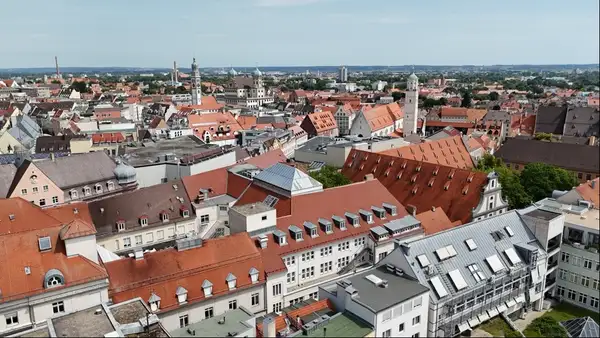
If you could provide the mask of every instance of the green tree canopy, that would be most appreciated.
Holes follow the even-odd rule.
[[[400,100],[400,99],[405,97],[405,93],[397,91],[395,92],[394,92],[390,95],[392,96],[394,101],[396,101]]]
[[[334,167],[330,166],[323,166],[319,171],[311,172],[310,176],[321,183],[322,183],[324,188],[329,188],[346,185],[352,182]]]
[[[464,93],[462,98],[461,107],[463,107],[470,108],[472,105],[472,98],[471,93],[467,91],[467,92]]]
[[[531,203],[531,199],[521,184],[518,172],[515,171],[505,166],[502,160],[486,153],[478,162],[476,169],[480,171],[487,172],[495,171],[499,176],[499,181],[502,187],[502,195],[507,201],[511,209],[525,207]]]
[[[75,90],[80,93],[84,93],[88,92],[88,88],[86,83],[82,81],[76,81],[71,84],[70,88]]]
[[[526,329],[523,333],[528,337],[568,337],[566,330],[558,323],[556,319],[555,319],[550,316],[543,316],[535,319]]]
[[[499,94],[496,92],[490,92],[488,95],[489,100],[494,101],[498,100],[499,98]]]
[[[579,184],[574,174],[566,170],[543,163],[531,163],[526,165],[520,175],[521,184],[534,202],[550,196],[553,190],[570,190]]]

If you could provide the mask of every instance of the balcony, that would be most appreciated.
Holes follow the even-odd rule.
[[[559,263],[558,260],[556,260],[552,262],[548,262],[547,272],[548,270],[548,272],[552,269],[557,267]]]
[[[560,248],[560,240],[551,240],[548,244],[548,248],[547,252],[550,253],[554,251],[555,250]]]

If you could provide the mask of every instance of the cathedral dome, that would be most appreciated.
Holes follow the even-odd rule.
[[[137,174],[135,169],[131,166],[124,164],[121,160],[117,160],[117,165],[113,172],[116,178],[119,185],[126,185],[131,184],[136,182],[136,178]]]
[[[262,73],[261,72],[257,67],[253,73],[254,76],[258,77],[262,76]]]
[[[408,77],[408,80],[417,81],[418,81],[418,77],[413,73]]]

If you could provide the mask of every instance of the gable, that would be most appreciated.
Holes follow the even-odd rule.
[[[18,170],[6,197],[21,197],[27,200],[38,202],[40,198],[45,198],[47,204],[50,204],[52,196],[58,196],[60,202],[64,201],[63,193],[61,189],[46,175],[37,167],[32,163],[26,160]],[[48,191],[44,192],[44,186],[48,185]],[[33,192],[35,186],[38,190],[37,194]],[[27,190],[26,195],[22,194],[23,189]]]

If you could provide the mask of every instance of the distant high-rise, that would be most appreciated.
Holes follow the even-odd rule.
[[[418,109],[418,101],[419,89],[418,80],[417,76],[413,73],[408,77],[407,84],[407,88],[405,94],[404,112],[403,125],[403,136],[405,137],[417,133]]]
[[[55,62],[56,72],[56,76],[57,78],[61,78],[63,76],[61,76],[59,67],[58,60],[57,56],[55,56]]]
[[[191,87],[192,105],[201,105],[202,94],[201,91],[201,82],[200,73],[195,58],[194,58],[191,66],[192,72]]]
[[[339,73],[338,78],[340,82],[344,83],[348,81],[348,71],[346,67],[345,66],[341,66],[339,69]]]
[[[178,62],[174,61],[173,66],[173,72],[174,82],[178,82],[178,72],[177,63]]]

